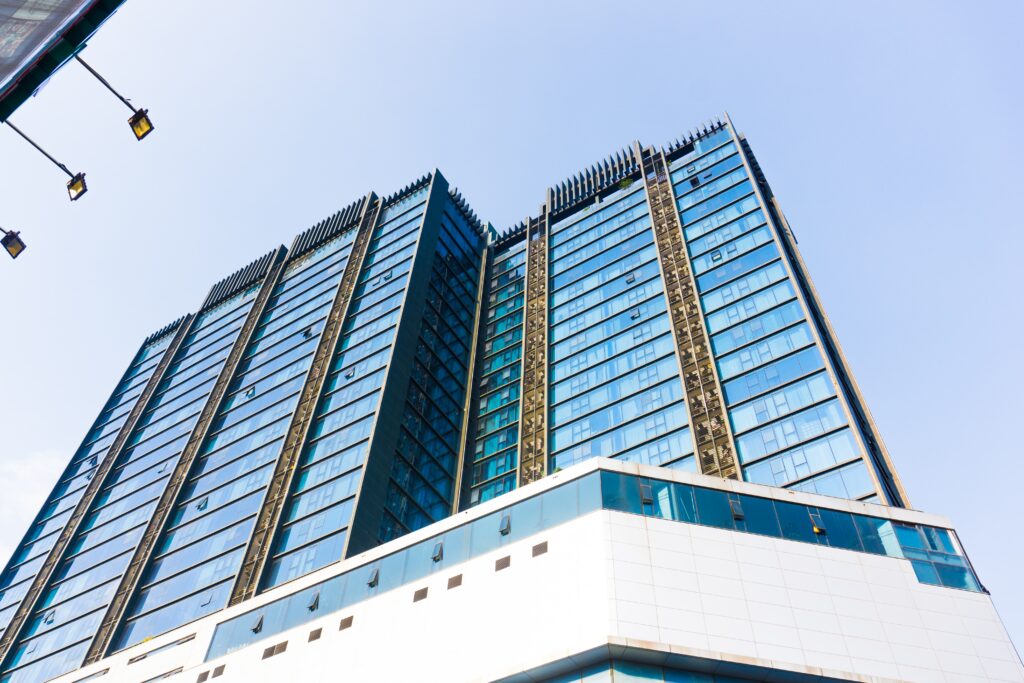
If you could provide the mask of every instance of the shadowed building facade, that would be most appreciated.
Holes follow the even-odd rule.
[[[0,577],[0,682],[43,681],[110,658],[185,625],[268,600],[384,544],[480,505],[495,507],[497,497],[598,457],[852,501],[858,510],[908,507],[908,501],[799,257],[795,239],[745,139],[725,116],[661,149],[635,144],[548,190],[537,214],[498,234],[436,170],[387,198],[371,193],[213,286],[200,308],[147,338]],[[890,528],[870,550],[855,530],[859,550],[911,560],[915,577],[928,586],[982,591],[954,536],[917,527],[920,549],[894,542]],[[783,514],[756,501],[724,498],[732,530],[763,533],[746,525]],[[809,506],[793,513],[809,525],[794,541],[819,542],[829,513]],[[314,614],[334,598],[317,590],[303,608]],[[640,483],[639,515],[653,494]],[[685,506],[661,516],[686,521]],[[255,637],[264,632],[264,615],[249,629]],[[452,551],[432,548],[434,564]]]

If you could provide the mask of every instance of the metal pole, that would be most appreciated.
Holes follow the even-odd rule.
[[[59,168],[63,171],[74,180],[74,174],[70,172],[68,168],[47,152],[18,128],[8,119],[4,122],[21,136]]]
[[[94,69],[83,60],[77,53],[74,58],[83,66],[98,80],[130,109],[133,113],[136,111],[129,101],[119,93]]]

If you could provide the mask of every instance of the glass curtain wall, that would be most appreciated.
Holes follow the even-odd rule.
[[[8,669],[0,679],[3,683],[38,682],[79,667],[99,624],[194,427],[259,289],[255,287],[199,315],[136,426],[41,596],[37,611],[30,619],[9,656]]]
[[[693,273],[699,293],[744,476],[749,481],[862,500],[877,500],[876,491],[832,381],[826,372],[824,354],[815,342],[810,325],[797,298],[797,286],[788,278],[780,248],[775,240],[730,130],[728,125],[694,142],[694,150],[670,164],[671,176]]]
[[[269,482],[351,250],[356,231],[352,230],[289,265],[274,289],[197,456],[126,613],[124,623],[114,643],[114,649],[124,648],[225,607]],[[325,513],[293,521],[284,531],[295,548],[315,537]]]
[[[691,470],[695,467],[684,394],[643,183],[624,181],[615,192],[552,224],[549,233],[549,432],[550,472],[598,456]]]
[[[479,366],[478,401],[476,405],[476,433],[471,469],[467,474],[470,483],[469,504],[474,505],[516,488],[517,477],[523,338],[526,257],[526,239],[515,239],[511,243],[499,244],[494,250],[489,268],[487,287],[487,308],[482,317],[483,346]]]
[[[383,542],[449,516],[454,498],[460,446],[463,439],[462,426],[471,352],[475,336],[476,299],[480,272],[483,238],[450,197],[446,195],[434,257],[427,286],[426,300],[409,383],[398,441],[387,491],[379,538]]]
[[[0,635],[7,628],[18,606],[89,484],[165,353],[174,335],[172,331],[143,347],[138,353],[83,442],[74,455],[25,538],[14,554],[0,578]]]
[[[275,535],[264,579],[263,590],[284,583],[341,559],[373,427],[410,272],[417,246],[429,185],[393,202],[382,210],[372,234],[323,391],[293,481],[290,498],[283,511],[280,531]]]

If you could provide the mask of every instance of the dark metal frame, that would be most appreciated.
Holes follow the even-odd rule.
[[[373,427],[369,439],[369,448],[354,502],[354,509],[343,557],[348,557],[378,545],[381,521],[386,513],[385,501],[393,468],[418,343],[427,302],[428,285],[431,278],[445,205],[451,200],[448,181],[435,169],[425,180],[429,185],[416,249],[413,257],[400,314]],[[382,203],[382,207],[397,201],[424,186],[420,181]]]

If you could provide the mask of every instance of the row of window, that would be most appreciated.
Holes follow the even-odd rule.
[[[8,665],[16,669],[18,677],[32,677],[55,666],[69,670],[82,663],[68,658],[67,649],[77,650],[93,634],[109,603],[110,590],[94,590],[96,586],[119,579],[126,568],[143,527],[125,528],[132,516],[124,513],[144,510],[147,517],[151,514],[170,476],[171,465],[152,483],[139,488],[133,479],[120,480],[102,490],[94,500],[72,543],[75,548],[90,547],[64,559],[57,567],[44,594],[43,602],[46,606],[31,618],[40,622],[30,628],[35,635],[22,639],[12,651]],[[210,365],[218,373],[255,297],[255,289],[250,290],[199,316],[168,369],[155,394],[157,398],[182,389],[181,376],[193,374],[198,366]],[[174,452],[175,460],[195,424],[202,406],[202,399],[183,407],[165,400],[146,413],[129,438],[130,447],[121,454],[115,466],[119,468],[170,442],[181,444]],[[99,545],[83,542],[82,537],[110,523],[113,532],[104,532],[101,537],[112,536]],[[65,610],[61,603],[72,606]]]
[[[209,591],[237,574],[255,518],[245,507],[227,507],[248,496],[259,498],[270,480],[283,443],[282,437],[243,451],[255,443],[246,437],[267,428],[285,430],[297,401],[334,292],[340,282],[356,233],[352,229],[288,269],[272,293],[219,410],[208,429],[207,438],[167,521],[168,532],[183,540],[187,537],[180,532],[194,520],[218,513],[218,524],[203,530],[205,537],[153,557],[126,612],[126,621],[113,646],[118,650],[220,608],[226,603],[202,599],[199,612],[182,610],[191,595]],[[268,366],[285,354],[299,355],[300,359],[272,371]]]
[[[808,506],[766,498],[599,470],[521,501],[217,624],[205,661],[209,661],[312,620],[431,575],[595,511],[605,509],[849,550],[911,560],[921,582],[974,591],[981,588],[952,534],[946,529],[905,523],[827,508]]]
[[[15,552],[0,579],[0,634],[5,630],[38,569],[51,549],[59,533],[93,477],[109,447],[141,393],[141,389],[126,391],[125,386],[148,382],[169,345],[172,334],[159,339],[140,350],[98,418],[82,446],[72,459],[44,507],[37,522],[30,528],[23,543]],[[83,459],[82,451],[102,438],[106,445]],[[45,618],[45,614],[37,623],[28,623],[28,630],[34,633]],[[74,553],[78,551],[73,545],[68,552]]]
[[[474,505],[513,490],[517,482],[518,449],[514,443],[506,443],[518,439],[518,411],[521,397],[522,343],[517,344],[482,359],[478,392],[481,397],[478,405],[475,431],[474,460],[470,474],[469,504]],[[523,239],[495,253],[492,258],[489,300],[494,304],[485,313],[488,325],[505,315],[523,321],[525,298],[524,291],[527,242]],[[496,291],[495,273],[508,272],[515,267],[515,279]],[[499,420],[489,418],[488,414],[497,415],[503,410],[509,419]]]
[[[720,375],[745,479],[859,499],[876,493],[832,382],[825,372],[822,351],[815,346],[811,330],[781,260],[781,255],[727,129],[723,128],[704,139],[702,150],[673,165],[673,182],[712,347]]]
[[[325,385],[325,389],[298,464],[288,502],[282,514],[282,531],[275,535],[261,589],[267,589],[329,564],[341,557],[352,512],[351,504],[344,502],[356,492],[382,387],[408,278],[417,245],[429,186],[424,187],[382,209],[371,237]]]

